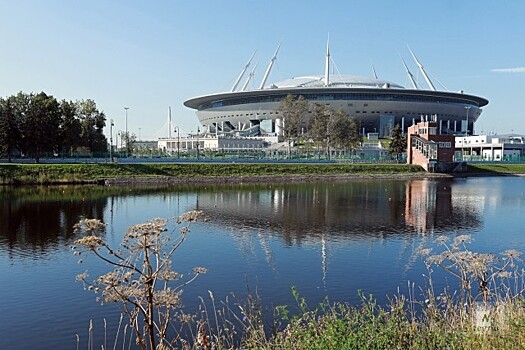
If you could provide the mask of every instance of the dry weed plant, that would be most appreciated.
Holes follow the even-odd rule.
[[[178,317],[185,318],[184,314],[178,311],[181,306],[181,295],[184,287],[206,272],[206,268],[200,267],[194,268],[192,275],[186,278],[172,268],[172,256],[185,240],[190,230],[190,225],[202,217],[202,212],[194,210],[185,213],[175,219],[180,228],[178,237],[172,239],[172,232],[167,231],[168,219],[155,219],[145,223],[131,226],[125,233],[124,238],[119,248],[115,250],[108,245],[101,234],[105,231],[105,224],[95,219],[84,219],[74,226],[77,233],[86,235],[76,241],[75,254],[79,255],[85,250],[112,266],[114,270],[100,276],[93,281],[89,281],[87,272],[77,275],[76,280],[82,282],[86,288],[95,292],[100,303],[120,303],[132,329],[136,337],[136,343],[143,349],[169,349],[175,347],[174,343],[180,339],[167,339],[168,328],[173,326],[172,320]]]
[[[521,306],[525,289],[524,280],[523,260],[519,251],[511,249],[498,254],[473,252],[468,246],[473,240],[470,235],[461,235],[452,239],[442,236],[437,239],[438,247],[443,248],[438,254],[432,254],[432,249],[424,249],[419,252],[425,257],[424,261],[427,269],[430,286],[426,292],[426,314],[431,320],[433,314],[442,311],[443,319],[450,324],[456,323],[457,329],[464,329],[470,325],[482,332],[495,327],[499,330],[507,328],[507,323],[511,321],[512,309],[524,316]],[[436,295],[433,286],[432,275],[434,267],[439,267],[457,279],[459,289],[455,293],[446,292]]]
[[[78,245],[114,266],[115,270],[101,276],[92,282],[87,282],[87,273],[76,277],[88,288],[96,292],[102,302],[118,302],[122,304],[131,329],[124,328],[124,337],[134,335],[137,344],[144,349],[319,349],[332,348],[395,349],[464,349],[525,348],[525,311],[523,298],[525,275],[521,253],[515,250],[507,250],[500,254],[475,253],[469,248],[472,238],[466,234],[454,238],[438,237],[436,247],[419,250],[428,271],[428,288],[418,291],[415,283],[409,283],[406,294],[400,291],[383,306],[379,305],[374,298],[360,293],[362,305],[358,306],[341,303],[329,303],[327,299],[312,310],[293,286],[292,291],[300,313],[290,317],[287,306],[280,306],[275,309],[273,324],[265,326],[262,304],[257,294],[248,293],[246,300],[240,301],[233,294],[222,301],[217,301],[211,291],[208,298],[202,298],[197,314],[187,314],[180,308],[182,288],[205,272],[205,268],[196,268],[193,275],[185,279],[171,267],[171,257],[184,241],[192,223],[202,215],[200,211],[184,213],[176,222],[183,225],[180,229],[180,236],[174,241],[166,231],[167,220],[156,219],[144,224],[132,226],[127,232],[119,250],[115,251],[108,246],[100,234],[105,230],[104,224],[97,220],[82,220],[75,228],[87,235],[76,241]],[[442,292],[436,294],[433,278],[434,268],[440,268],[457,278],[457,287],[448,287]],[[90,344],[92,349],[92,336],[90,332]],[[167,340],[169,327],[171,338]]]

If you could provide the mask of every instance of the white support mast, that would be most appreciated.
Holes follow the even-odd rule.
[[[325,78],[324,76],[325,87],[328,87],[330,84],[329,76],[330,70],[330,61],[329,42],[329,37],[328,35],[326,51],[325,64]]]
[[[244,85],[243,86],[242,91],[246,91],[248,85],[253,78],[254,76],[255,71],[258,65],[258,63],[256,63],[249,75]]]
[[[420,63],[410,48],[409,46],[408,48],[409,50],[419,68],[425,79],[427,83],[432,91],[436,91],[436,90],[434,86],[429,77],[424,69],[423,65]]]
[[[411,82],[413,88],[417,90],[419,89],[417,84],[414,78],[402,56],[400,54],[400,57],[402,61],[409,78]]]
[[[231,90],[231,92],[234,92],[236,89],[240,81],[244,75],[251,62],[257,51],[256,49],[254,52],[247,63],[245,65],[241,71],[238,77]]]
[[[280,42],[268,66],[259,88],[259,89],[263,89],[269,75],[271,71],[273,65],[277,57],[277,55],[281,45],[281,43]]]
[[[378,78],[374,65],[372,65],[372,69],[374,78],[377,79],[378,79]]]
[[[171,110],[171,106],[169,106],[169,115],[168,132],[168,138],[171,139],[171,133],[172,123]]]

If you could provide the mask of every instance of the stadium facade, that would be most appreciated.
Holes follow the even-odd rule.
[[[266,86],[266,82],[278,53],[279,47],[271,60],[259,88],[254,90],[245,90],[253,76],[253,69],[241,90],[236,90],[252,59],[245,65],[231,91],[192,98],[184,102],[185,106],[194,109],[205,133],[249,136],[269,134],[281,134],[284,121],[277,109],[281,100],[288,95],[302,96],[310,103],[324,104],[336,110],[343,109],[347,115],[357,121],[362,133],[378,133],[381,137],[390,135],[391,131],[396,124],[401,125],[404,130],[422,120],[430,120],[438,122],[441,133],[468,135],[474,131],[474,124],[482,113],[482,108],[488,104],[488,99],[459,92],[437,91],[425,70],[414,54],[410,51],[429,88],[424,89],[418,85],[403,59],[403,64],[412,86],[407,88],[395,83],[378,79],[374,72],[374,78],[344,75],[330,76],[330,53],[327,45],[324,75],[296,77]]]

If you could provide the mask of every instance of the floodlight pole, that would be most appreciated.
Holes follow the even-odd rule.
[[[125,111],[125,126],[126,144],[126,157],[128,157],[129,143],[128,125],[128,113],[129,107],[124,107]]]
[[[110,158],[110,162],[113,163],[113,151],[112,153],[113,148],[112,141],[113,141],[112,136],[112,129],[114,125],[113,119],[110,119],[110,147],[109,152]]]
[[[466,106],[465,109],[467,110],[466,115],[466,125],[465,136],[468,136],[468,118],[469,112],[471,108],[471,106]]]
[[[175,130],[177,133],[177,157],[179,160],[180,156],[180,130],[178,126],[175,126]]]

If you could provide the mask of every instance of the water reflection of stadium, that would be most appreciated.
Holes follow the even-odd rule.
[[[327,234],[335,238],[356,239],[373,236],[398,235],[411,235],[415,233],[442,233],[468,231],[478,228],[481,223],[481,209],[474,204],[465,203],[461,197],[455,199],[452,188],[452,180],[413,179],[400,181],[384,180],[369,180],[324,184],[279,185],[243,190],[239,188],[217,192],[198,193],[196,206],[208,215],[212,222],[241,229],[249,228],[270,230],[276,235],[281,235],[288,244],[312,239]]]
[[[309,241],[315,243],[322,239],[345,240],[380,238],[427,233],[472,232],[481,226],[484,198],[473,198],[471,193],[463,193],[452,187],[452,180],[379,180],[375,179],[346,182],[286,184],[249,186],[219,186],[139,189],[130,192],[125,189],[108,192],[107,188],[80,187],[63,189],[59,187],[4,189],[0,192],[0,249],[10,251],[25,251],[42,254],[74,239],[73,226],[82,217],[98,218],[105,221],[104,214],[113,201],[141,195],[159,197],[160,204],[183,194],[192,194],[189,206],[204,210],[211,223],[231,228],[235,234],[241,236],[251,229],[283,239],[287,245]]]

